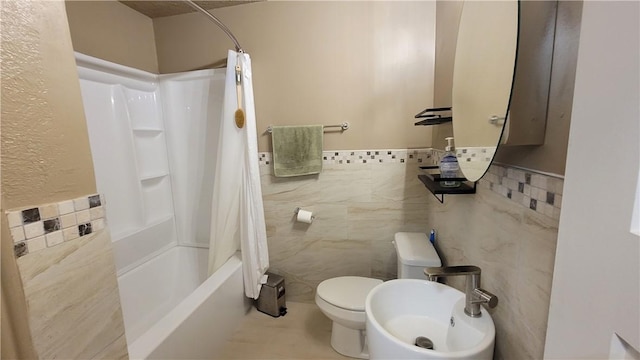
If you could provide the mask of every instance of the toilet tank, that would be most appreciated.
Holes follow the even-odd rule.
[[[443,265],[433,245],[428,239],[426,233],[400,232],[395,234],[395,238],[393,242],[396,249],[397,256],[398,278],[415,279],[426,279],[424,272],[424,267],[439,267]]]

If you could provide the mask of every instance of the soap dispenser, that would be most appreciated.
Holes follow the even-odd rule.
[[[448,181],[444,179],[451,178],[458,178],[459,165],[454,150],[453,141],[454,137],[448,137],[444,139],[447,141],[447,145],[445,148],[445,152],[441,159],[439,166],[441,180],[440,185],[444,187],[459,187],[461,183],[458,181]]]

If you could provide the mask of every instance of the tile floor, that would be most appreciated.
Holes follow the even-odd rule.
[[[257,311],[254,307],[243,321],[223,350],[220,359],[350,359],[339,354],[332,349],[330,344],[331,328],[331,321],[321,313],[315,304],[307,303],[287,302],[288,313],[282,317],[275,318]]]

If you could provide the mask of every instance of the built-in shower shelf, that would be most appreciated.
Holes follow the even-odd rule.
[[[147,239],[157,239],[157,233],[152,236],[145,236],[145,233],[154,228],[159,228],[163,230],[159,233],[165,232],[173,226],[173,215],[171,215],[138,224],[135,228],[122,229],[120,232],[111,234],[112,241],[114,242],[114,247],[121,247],[120,241],[127,242],[133,237],[141,237]]]
[[[161,179],[169,175],[168,173],[159,173],[157,174],[150,174],[141,176],[140,179],[141,182],[146,182]]]
[[[165,222],[169,222],[173,220],[173,214],[169,215],[167,215],[165,216],[159,217],[151,221],[148,221],[145,226],[148,227],[152,227],[164,224]]]
[[[143,133],[158,134],[164,132],[164,130],[163,129],[153,128],[133,128],[132,130],[137,133]]]

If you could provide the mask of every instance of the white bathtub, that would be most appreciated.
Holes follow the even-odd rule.
[[[208,254],[208,249],[180,246],[175,246],[147,262],[121,275],[118,279],[130,359],[210,359],[220,352],[221,348],[245,314],[249,311],[251,303],[244,295],[241,260],[239,253],[232,257],[214,274],[210,278],[206,278]]]

